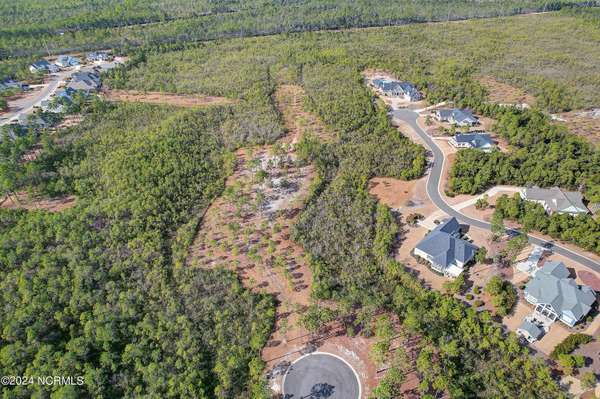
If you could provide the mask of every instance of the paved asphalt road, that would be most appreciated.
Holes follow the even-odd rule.
[[[59,84],[76,71],[74,70],[70,70],[66,71],[62,71],[52,75],[51,76],[47,84],[43,87],[41,91],[32,95],[25,94],[25,96],[17,100],[17,104],[10,106],[14,109],[6,114],[2,115],[2,119],[0,121],[0,126],[10,123],[18,118],[22,114],[30,113],[35,106],[40,106],[41,102],[50,98],[54,94],[57,89]]]
[[[314,353],[299,359],[290,366],[285,376],[283,383],[284,399],[358,399],[360,394],[360,387],[355,373],[350,366],[340,359],[334,356],[323,353]]]
[[[433,162],[427,182],[427,192],[429,197],[437,207],[449,215],[454,217],[463,222],[476,227],[490,230],[491,226],[490,223],[469,217],[452,208],[441,196],[439,187],[442,174],[444,154],[427,133],[423,131],[416,122],[418,115],[415,111],[404,109],[392,110],[393,117],[401,120],[409,124],[414,130],[424,141],[431,151],[433,155]],[[600,272],[600,263],[557,244],[536,238],[528,235],[529,242],[535,244],[549,248],[553,251],[585,266],[595,271]],[[506,230],[513,233],[517,230]]]

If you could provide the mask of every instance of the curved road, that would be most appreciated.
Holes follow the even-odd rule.
[[[440,191],[441,178],[443,170],[444,154],[430,136],[423,131],[417,123],[418,113],[412,110],[406,109],[392,110],[392,116],[409,124],[414,130],[424,141],[431,151],[433,155],[433,160],[427,181],[427,193],[432,202],[440,209],[449,215],[454,217],[463,222],[476,227],[491,230],[491,224],[485,221],[472,218],[461,213],[450,206],[443,198]],[[600,272],[600,264],[592,259],[552,242],[546,241],[529,235],[528,239],[530,243],[546,247],[554,251],[597,272]],[[507,232],[518,232],[518,230],[508,229]]]

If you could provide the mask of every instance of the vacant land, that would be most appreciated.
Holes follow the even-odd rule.
[[[527,93],[522,89],[515,86],[498,81],[497,79],[491,76],[481,76],[476,80],[486,88],[489,94],[489,101],[493,103],[502,104],[509,104],[520,105],[525,104],[532,107],[535,103],[535,98],[531,95]]]
[[[600,143],[600,109],[593,109],[591,110],[580,110],[563,113],[556,115],[561,119],[556,123],[565,124],[571,132],[587,139],[591,142],[597,145]]]
[[[145,92],[121,90],[107,90],[102,93],[103,97],[110,101],[139,102],[155,104],[170,105],[184,107],[197,107],[215,105],[223,105],[235,103],[234,101],[223,97],[194,95],[185,95],[157,92]]]
[[[336,354],[349,362],[360,375],[363,387],[368,393],[377,383],[376,367],[369,357],[373,340],[363,337],[348,337],[343,326],[336,322],[329,324],[317,334],[309,333],[299,322],[299,318],[312,302],[310,298],[312,275],[304,250],[290,239],[290,229],[307,197],[309,188],[315,174],[313,165],[299,165],[293,146],[304,134],[311,133],[323,141],[330,141],[335,134],[302,107],[305,95],[300,86],[283,85],[275,93],[274,98],[288,132],[277,144],[238,151],[237,167],[228,181],[225,195],[214,202],[205,213],[198,233],[190,250],[187,264],[204,268],[226,267],[237,272],[244,285],[256,291],[263,291],[273,294],[278,300],[276,328],[262,353],[271,377],[270,383],[275,391],[279,390],[281,377],[277,372],[281,365],[294,360],[310,347]],[[322,303],[330,308],[334,303]]]
[[[0,203],[0,208],[11,209],[45,210],[52,212],[58,212],[73,207],[76,202],[76,198],[73,196],[69,196],[57,198],[32,198],[26,193],[22,192],[11,196],[6,196]]]
[[[12,2],[0,2],[0,45],[10,57],[71,51],[85,49],[187,42],[222,38],[339,28],[395,25],[413,22],[442,21],[503,15],[510,15],[526,12],[549,10],[547,2],[539,0],[509,0],[501,2],[480,2],[476,4],[459,0],[451,0],[444,7],[435,2],[422,0],[378,1],[361,1],[339,0],[334,3],[326,0],[309,0],[301,2],[279,3],[275,10],[271,4],[255,0],[235,0],[224,2],[175,0],[129,1],[124,4],[120,0],[80,1],[75,4],[67,0],[54,1],[50,8],[44,0],[23,0],[15,8]],[[551,9],[555,10],[576,0],[564,0],[552,4]]]

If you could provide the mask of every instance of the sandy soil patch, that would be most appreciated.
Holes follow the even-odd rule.
[[[108,100],[112,101],[139,102],[168,105],[172,105],[184,107],[198,107],[214,105],[224,105],[234,103],[235,101],[227,98],[221,97],[197,95],[185,95],[169,93],[153,92],[128,91],[124,90],[106,90],[102,92],[102,96]]]
[[[76,202],[75,196],[69,196],[49,199],[47,198],[30,198],[26,192],[20,192],[15,196],[5,197],[0,204],[0,208],[11,209],[19,209],[19,208],[31,210],[44,210],[54,212],[58,212],[73,207]]]
[[[84,120],[84,116],[79,114],[75,114],[77,115],[66,115],[63,119],[59,124],[55,126],[54,130],[58,130],[78,125]]]
[[[399,211],[400,210],[408,208],[414,208],[423,203],[424,199],[420,197],[416,191],[417,180],[408,181],[404,181],[392,178],[378,177],[370,180],[369,185],[369,192],[376,197],[378,201],[382,202],[391,208]]]
[[[570,132],[580,136],[588,140],[596,145],[600,144],[600,109],[594,109],[590,110],[579,110],[558,114],[558,117],[563,120],[555,122],[557,123],[566,125]]]
[[[498,104],[511,104],[515,105],[526,104],[529,106],[535,105],[535,99],[532,95],[528,94],[523,90],[517,87],[501,82],[490,76],[481,76],[477,78],[478,82],[488,90],[489,94],[489,101]]]
[[[334,322],[317,333],[310,333],[299,324],[299,317],[311,303],[310,292],[312,274],[303,249],[290,239],[290,228],[304,205],[315,173],[312,165],[299,165],[296,161],[293,146],[303,134],[309,131],[326,141],[336,135],[330,131],[316,118],[302,109],[304,94],[299,86],[281,86],[274,97],[284,119],[288,134],[281,140],[282,146],[265,146],[250,150],[240,150],[235,171],[228,180],[225,194],[211,204],[204,217],[199,231],[192,245],[187,262],[191,267],[225,267],[236,271],[245,286],[253,290],[271,293],[278,301],[275,329],[261,355],[266,363],[270,386],[277,393],[281,388],[281,377],[286,365],[308,351],[318,350],[336,354],[346,359],[360,375],[365,399],[378,381],[377,367],[369,357],[373,340],[361,336],[349,337],[342,326]],[[334,303],[320,303],[324,306],[334,306]]]

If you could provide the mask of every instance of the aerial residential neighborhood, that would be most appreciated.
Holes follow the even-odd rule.
[[[600,61],[600,2],[568,0],[445,1],[315,0],[284,2],[245,1],[0,0],[0,390],[2,398],[410,399],[600,399]]]

